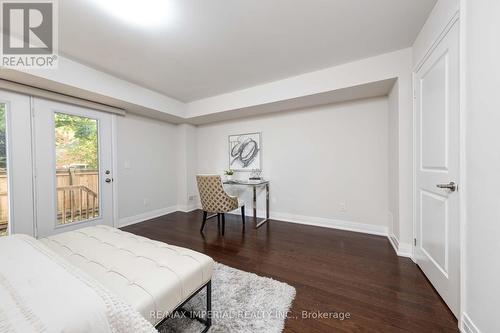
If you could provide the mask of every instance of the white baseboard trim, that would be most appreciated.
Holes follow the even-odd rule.
[[[285,222],[343,230],[382,236],[386,236],[389,240],[398,256],[407,257],[412,258],[412,248],[411,244],[404,243],[400,243],[394,235],[388,235],[388,231],[386,226],[376,225],[337,219],[299,215],[279,212],[270,212],[270,218],[274,220]],[[177,211],[188,212],[201,208],[197,203],[190,205],[178,205],[155,210],[137,215],[120,219],[119,222],[119,227],[123,227],[151,219]],[[266,212],[258,210],[257,217],[264,217]],[[252,213],[251,209],[246,209],[246,216],[250,217]]]
[[[178,211],[178,206],[172,206],[170,207],[169,207],[158,209],[143,213],[133,216],[122,218],[119,219],[118,223],[119,227],[123,227],[141,222],[161,216],[177,211]]]
[[[412,258],[412,248],[411,244],[405,243],[400,243],[398,239],[392,233],[387,236],[389,240],[395,251],[398,256]]]
[[[185,212],[185,213],[193,211],[202,208],[197,204],[192,204],[190,205],[178,205],[177,207],[177,211]]]
[[[389,241],[396,253],[398,253],[399,245],[399,241],[393,234],[389,234],[387,237]]]
[[[466,333],[481,333],[481,332],[466,313],[463,313],[462,318],[462,323],[461,332]]]
[[[270,219],[293,223],[308,225],[350,231],[383,236],[387,236],[387,226],[374,225],[344,220],[327,218],[306,216],[300,215],[276,212],[270,212]],[[263,214],[258,214],[258,216],[263,216]]]
[[[345,220],[316,217],[299,215],[286,213],[274,212],[270,211],[270,219],[284,222],[307,225],[356,232],[382,236],[387,236],[387,226],[374,225],[350,221]],[[247,218],[253,218],[253,213],[251,209],[246,209],[245,214]],[[258,210],[257,213],[257,218],[265,218],[265,212]],[[229,214],[239,215],[239,211],[235,210]]]

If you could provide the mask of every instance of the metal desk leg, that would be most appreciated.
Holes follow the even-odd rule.
[[[257,199],[256,190],[256,186],[252,186],[253,190],[253,215],[254,221],[257,228]]]
[[[266,219],[269,219],[270,215],[270,208],[269,201],[270,199],[269,184],[266,184]]]
[[[266,218],[257,224],[256,223],[256,228],[258,228],[262,226],[264,224],[268,222],[269,218],[269,184],[267,184],[265,185],[266,189]],[[256,190],[254,186],[254,218],[256,218]]]

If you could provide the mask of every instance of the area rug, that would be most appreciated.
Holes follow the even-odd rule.
[[[251,273],[235,269],[216,262],[212,279],[212,326],[209,333],[229,332],[234,333],[277,333],[282,332],[287,315],[296,292],[295,288],[285,283]],[[159,333],[179,333],[183,332],[190,333],[198,333],[202,331],[204,326],[196,320],[174,315],[159,328]],[[204,289],[183,307],[189,311],[202,311],[206,309],[206,295]]]

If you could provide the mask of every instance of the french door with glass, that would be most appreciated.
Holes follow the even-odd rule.
[[[32,169],[33,168],[31,131],[30,100],[28,96],[0,90],[0,236],[16,233],[34,234],[34,203]]]
[[[33,102],[33,127],[35,160],[36,222],[38,238],[90,225],[102,224],[113,225],[112,124],[112,115],[80,107],[34,98]]]

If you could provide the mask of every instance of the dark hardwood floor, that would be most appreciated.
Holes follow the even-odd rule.
[[[208,220],[203,237],[199,232],[202,215],[201,210],[189,213],[177,212],[148,221],[122,228],[127,231],[150,238],[195,250],[211,256],[214,260],[232,267],[270,277],[288,283],[296,288],[297,294],[292,307],[292,312],[298,319],[287,318],[284,332],[457,332],[457,321],[419,269],[410,259],[398,257],[385,237],[375,236],[332,229],[307,226],[277,221],[272,221],[256,231],[253,227],[253,220],[248,217],[246,232],[242,234],[240,216],[227,214],[225,237],[218,235],[216,219]],[[302,311],[315,312],[350,312],[350,319],[301,319]]]

